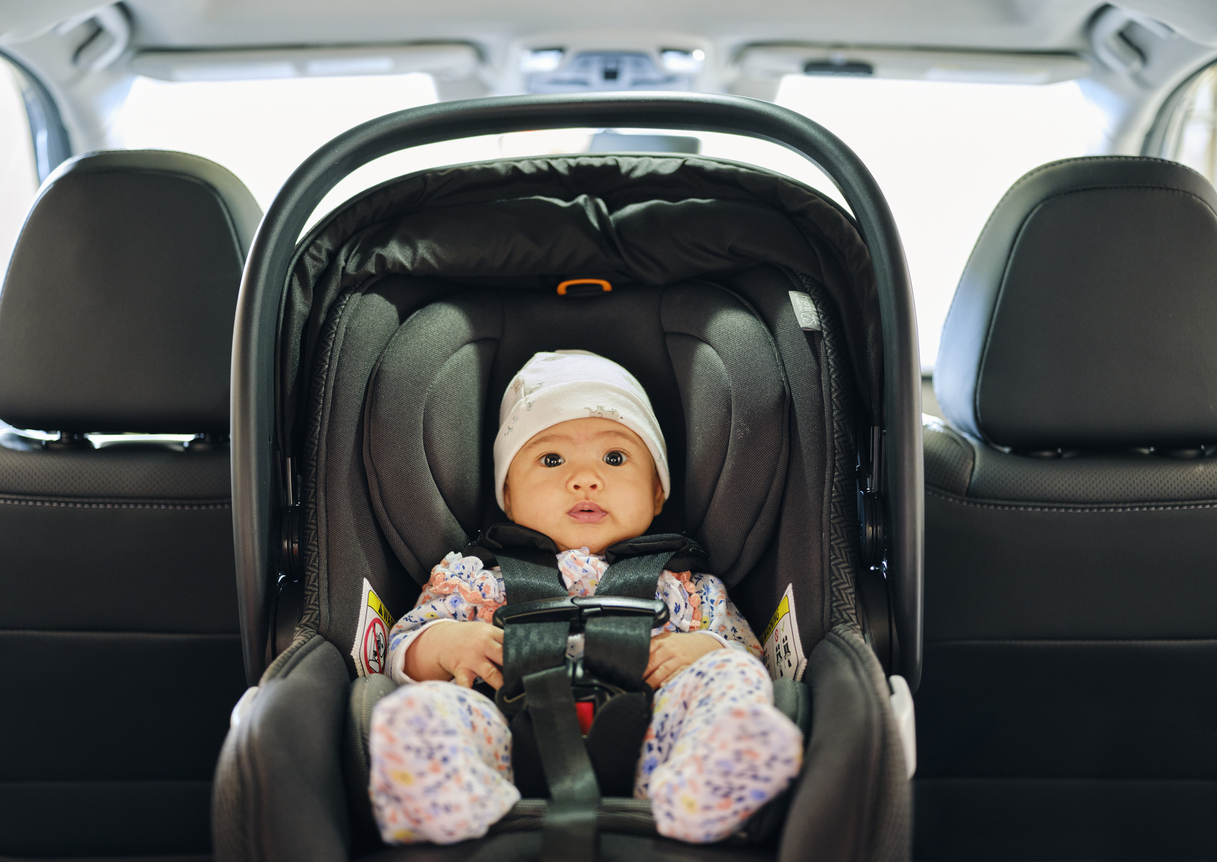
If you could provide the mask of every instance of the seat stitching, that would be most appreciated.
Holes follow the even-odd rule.
[[[75,508],[143,509],[200,510],[231,509],[231,501],[205,503],[171,503],[143,501],[139,502],[119,502],[115,501],[93,502],[47,499],[29,499],[0,497],[0,505],[37,506]]]
[[[241,636],[239,632],[144,631],[136,630],[96,630],[74,629],[61,630],[57,629],[10,628],[0,627],[0,635],[70,637],[155,638],[239,640]]]
[[[928,488],[925,494],[947,501],[970,507],[997,510],[1056,513],[1101,513],[1200,510],[1217,508],[1217,502],[1155,505],[1151,504],[1127,505],[1061,506],[1023,505],[974,502]]]

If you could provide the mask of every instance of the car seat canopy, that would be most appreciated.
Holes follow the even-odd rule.
[[[568,278],[599,278],[654,286],[736,272],[761,263],[787,267],[823,282],[833,302],[849,312],[842,321],[858,387],[867,397],[863,406],[874,410],[881,400],[882,352],[876,287],[867,250],[848,216],[820,195],[767,171],[707,159],[678,157],[576,156],[479,163],[412,175],[372,189],[328,216],[298,248],[292,267],[281,360],[282,391],[289,402],[295,402],[328,309],[341,294],[368,279],[395,273],[473,281],[484,286],[549,288]]]

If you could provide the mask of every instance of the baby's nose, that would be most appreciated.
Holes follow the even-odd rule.
[[[594,490],[599,488],[599,483],[597,479],[590,477],[581,477],[575,479],[572,483],[573,488],[580,490],[588,489],[589,490]]]

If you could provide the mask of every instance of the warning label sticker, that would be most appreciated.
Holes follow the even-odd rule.
[[[803,654],[799,632],[796,619],[792,585],[788,585],[778,607],[765,630],[762,638],[766,664],[772,678],[776,679],[783,678],[800,680],[806,668],[807,661]]]
[[[373,589],[366,577],[363,582],[363,592],[360,615],[356,631],[355,643],[351,651],[359,676],[363,677],[371,674],[387,672],[388,654],[388,637],[395,620]]]

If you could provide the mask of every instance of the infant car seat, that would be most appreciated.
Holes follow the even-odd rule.
[[[853,154],[812,122],[772,106],[736,98],[620,96],[594,99],[534,97],[451,104],[403,112],[350,131],[306,162],[284,188],[259,232],[242,293],[235,354],[234,485],[244,490],[235,517],[248,649],[271,663],[237,709],[217,774],[216,839],[220,859],[463,858],[569,858],[575,851],[541,841],[547,801],[525,799],[487,838],[447,848],[419,845],[384,850],[368,814],[364,733],[370,704],[388,687],[377,636],[411,607],[433,564],[502,516],[494,502],[489,453],[500,398],[511,375],[536,351],[581,346],[624,364],[649,392],[669,445],[673,493],[651,532],[684,532],[702,544],[736,602],[792,681],[781,696],[797,705],[805,682],[812,703],[804,772],[785,800],[764,813],[784,825],[750,824],[733,847],[694,847],[656,838],[646,802],[606,798],[600,807],[601,857],[899,859],[909,852],[909,769],[883,666],[865,637],[915,683],[919,658],[920,453],[915,335],[899,243],[882,198]],[[330,186],[361,162],[403,146],[488,131],[577,125],[652,126],[676,124],[784,138],[819,158],[840,181],[862,224],[807,188],[765,171],[700,158],[597,155],[497,161],[426,172],[385,183],[337,209],[296,246],[303,219]],[[860,609],[855,583],[869,577],[868,599]]]

